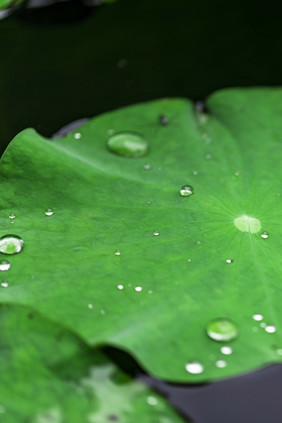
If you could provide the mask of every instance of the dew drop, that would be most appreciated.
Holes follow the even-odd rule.
[[[150,405],[154,406],[158,404],[158,401],[156,397],[152,396],[148,396],[147,399],[147,403]]]
[[[224,368],[228,365],[227,364],[225,360],[217,360],[216,363],[215,363],[218,368]]]
[[[124,288],[125,287],[121,284],[120,284],[116,287],[120,290],[123,290]]]
[[[47,208],[44,213],[45,213],[46,216],[52,216],[54,213],[53,209],[49,208]]]
[[[262,321],[263,319],[263,315],[261,314],[255,314],[252,316],[255,321]]]
[[[262,237],[260,238],[267,239],[269,236],[268,232],[264,231],[265,232],[262,232],[260,236]]]
[[[0,238],[0,252],[4,254],[11,255],[19,253],[22,249],[24,244],[24,241],[19,237],[15,235],[7,235]]]
[[[160,115],[159,118],[160,124],[164,126],[168,125],[169,121],[167,117],[164,115]]]
[[[9,217],[11,220],[16,218],[16,215],[13,213],[12,212],[9,216]]]
[[[153,232],[154,237],[155,236],[159,236],[160,234],[161,233],[157,230]]]
[[[221,319],[216,319],[210,322],[207,326],[206,331],[208,336],[212,339],[216,341],[220,341],[222,342],[226,341],[230,341],[234,339],[238,336],[238,331],[236,325],[231,321],[225,318],[219,318]]]
[[[3,288],[7,288],[9,285],[10,284],[6,281],[3,281],[1,284],[1,285]]]
[[[193,171],[193,175],[196,176],[198,175],[198,171],[194,170],[196,171]]]
[[[118,250],[116,250],[114,254],[117,256],[120,256],[121,254],[122,253]]]
[[[5,271],[9,270],[11,265],[10,266],[10,262],[6,260],[2,260],[1,262],[0,260],[0,271]]]
[[[267,326],[265,322],[261,322],[260,325],[262,328],[266,328],[266,326]]]
[[[191,374],[201,374],[203,372],[204,368],[202,364],[200,362],[196,361],[191,361],[185,365],[186,370]]]
[[[145,170],[151,170],[152,169],[152,165],[149,163],[145,163],[147,164],[143,164],[145,165],[143,166]]]
[[[141,157],[145,156],[149,150],[149,146],[147,141],[141,136],[137,134],[128,132],[124,132],[122,133],[118,133],[110,137],[108,141],[107,145],[110,151],[116,154],[121,156],[134,158]]]
[[[91,309],[93,309],[93,304],[88,304],[88,308]]]
[[[268,333],[275,333],[276,331],[276,327],[272,325],[268,325],[265,327],[265,331]]]
[[[188,258],[187,261],[190,262],[191,262],[191,258]]]
[[[101,315],[105,315],[106,313],[107,312],[103,309],[101,309],[100,312]]]
[[[152,290],[150,290],[149,289],[148,294],[152,294]]]
[[[74,138],[77,139],[77,140],[81,138],[81,133],[78,132],[74,134]]]
[[[233,259],[226,259],[226,263],[230,264],[233,263]]]
[[[240,177],[240,172],[238,170],[237,173],[236,171],[234,175],[238,177],[239,175]]]
[[[193,193],[193,187],[189,185],[183,185],[180,189],[180,194],[181,196],[186,197],[191,196]]]
[[[135,289],[136,292],[141,292],[142,291],[142,287],[140,286],[136,286]]]
[[[233,351],[233,349],[229,346],[224,346],[220,348],[221,353],[225,355],[231,355]]]

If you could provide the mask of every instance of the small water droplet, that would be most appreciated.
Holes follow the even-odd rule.
[[[108,141],[107,145],[110,151],[118,155],[126,157],[136,158],[145,156],[149,152],[149,147],[148,143],[141,135],[133,133],[127,132],[118,133],[110,137]]]
[[[45,213],[46,216],[52,216],[54,213],[53,209],[49,208],[47,208],[44,213]]]
[[[196,243],[198,245],[202,244],[200,243],[202,242],[198,240]]]
[[[118,250],[116,250],[114,254],[117,256],[120,256],[121,254],[122,253]]]
[[[282,349],[277,349],[277,351],[276,351],[278,355],[282,356]]]
[[[227,364],[225,360],[217,360],[216,363],[215,363],[218,368],[224,368],[228,365]]]
[[[265,327],[265,331],[268,333],[275,333],[276,331],[276,327],[273,325],[268,325]]]
[[[212,158],[212,154],[206,154],[205,158],[207,159],[205,160],[211,160]]]
[[[180,194],[181,196],[186,197],[191,196],[193,193],[193,187],[189,185],[183,185],[180,189]]]
[[[121,284],[120,284],[116,287],[120,290],[123,290],[124,288],[125,287]]]
[[[187,261],[190,262],[191,262],[191,258],[188,258]]]
[[[240,171],[239,173],[238,171],[233,174],[238,177],[239,175],[240,177]]]
[[[3,288],[7,288],[9,285],[10,284],[6,281],[3,281],[1,284],[1,285]]]
[[[101,309],[100,312],[101,315],[105,315],[106,313],[107,312],[103,309]]]
[[[212,321],[207,325],[206,331],[208,336],[212,339],[216,341],[220,341],[222,342],[226,341],[230,341],[234,339],[238,336],[238,331],[236,326],[233,322],[228,319],[224,318],[220,318]]]
[[[225,355],[231,355],[233,351],[233,349],[229,346],[224,346],[220,348],[221,353]]]
[[[165,126],[168,125],[169,121],[167,117],[165,115],[161,115],[159,116],[159,120],[161,124],[161,125]]]
[[[196,171],[193,171],[193,175],[196,176],[198,175],[198,171],[194,170]]]
[[[230,264],[233,263],[233,259],[226,259],[226,263]]]
[[[269,236],[268,232],[264,231],[265,232],[262,232],[260,236],[262,237],[260,238],[267,239]]]
[[[196,361],[191,361],[185,365],[186,371],[192,374],[201,374],[203,372],[204,368],[202,364],[200,362]]]
[[[154,236],[159,236],[160,234],[161,233],[157,230],[156,229],[153,233]]]
[[[262,321],[263,319],[263,315],[261,314],[255,314],[252,316],[255,321]]]
[[[152,294],[152,290],[150,290],[149,289],[148,294]]]
[[[9,270],[11,265],[10,266],[10,262],[6,260],[2,260],[1,262],[0,260],[0,271],[5,271]]]
[[[141,292],[142,291],[142,287],[140,286],[136,286],[135,289],[136,292]]]
[[[147,164],[143,164],[145,165],[143,166],[145,170],[151,170],[152,169],[152,165],[149,163],[145,163]]]
[[[82,135],[80,135],[82,134],[78,132],[74,134],[74,138],[78,140],[79,139],[80,139]]]
[[[17,216],[13,213],[12,212],[9,216],[10,219],[15,219],[16,217]]]
[[[260,323],[260,326],[263,328],[267,327],[266,326],[266,324],[267,323],[264,322]]]
[[[156,397],[152,396],[148,396],[147,399],[147,403],[150,405],[154,406],[158,404],[158,401]]]
[[[11,255],[19,253],[22,249],[24,244],[24,241],[19,237],[15,235],[7,235],[0,238],[0,252],[3,254]]]
[[[93,304],[88,304],[88,308],[91,309],[93,309]]]

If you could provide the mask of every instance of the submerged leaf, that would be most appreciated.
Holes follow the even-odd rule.
[[[25,308],[9,307],[0,307],[1,350],[0,361],[1,380],[0,385],[0,418],[3,423],[27,422],[36,423],[62,423],[66,422],[77,423],[105,423],[113,421],[125,423],[131,423],[136,420],[145,423],[156,422],[163,423],[182,422],[180,418],[165,402],[162,398],[144,385],[132,379],[120,371],[100,353],[92,350],[80,341],[77,337],[55,325],[48,322],[35,313],[29,313]]]
[[[282,195],[281,169],[282,93],[281,89],[252,89],[248,90],[228,90],[216,93],[209,98],[207,104],[210,114],[205,116],[188,101],[179,99],[161,100],[122,109],[97,117],[69,135],[52,141],[46,140],[30,129],[19,134],[6,150],[1,162],[1,236],[13,234],[24,240],[24,250],[9,258],[11,270],[4,272],[10,287],[0,290],[0,301],[30,305],[56,322],[62,322],[91,345],[107,344],[120,346],[134,355],[149,372],[161,378],[178,381],[204,381],[238,374],[281,359],[282,343],[280,309],[282,294],[280,287],[282,273],[280,253],[282,245],[280,218]],[[132,133],[149,143],[145,157],[127,157],[109,151],[108,140],[115,135]],[[227,342],[232,346],[232,354],[223,357],[221,349]],[[166,116],[166,125],[161,124],[160,117]],[[254,319],[255,315],[263,315],[261,322]],[[53,214],[46,216],[45,209],[52,209]],[[16,219],[8,219],[12,212]]]

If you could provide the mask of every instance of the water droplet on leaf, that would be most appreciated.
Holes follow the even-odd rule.
[[[136,286],[135,289],[136,292],[141,292],[142,291],[142,287],[140,286]]]
[[[154,237],[155,236],[159,236],[160,234],[161,233],[157,230],[153,232]]]
[[[4,254],[11,255],[19,253],[22,249],[24,244],[24,241],[19,237],[15,235],[7,235],[1,238],[0,239],[0,252]]]
[[[265,327],[265,331],[268,333],[275,333],[276,331],[276,327],[272,325],[268,325]]]
[[[152,396],[148,396],[147,399],[147,403],[150,405],[154,406],[158,404],[158,401],[156,397]]]
[[[46,216],[52,216],[54,213],[53,209],[49,208],[47,208],[44,213],[45,213]]]
[[[10,219],[15,219],[16,217],[17,216],[13,213],[12,212],[9,216]]]
[[[5,271],[9,270],[11,265],[10,266],[10,262],[6,260],[2,260],[1,262],[0,260],[0,271]]]
[[[88,308],[91,309],[93,309],[93,304],[88,304]]]
[[[180,190],[180,194],[181,196],[186,197],[191,196],[193,193],[193,187],[189,185],[183,185]]]
[[[123,290],[124,288],[125,287],[121,284],[120,284],[116,287],[120,290]]]
[[[230,264],[233,263],[233,259],[226,259],[226,263]]]
[[[144,138],[137,134],[126,132],[122,133],[118,133],[109,138],[107,145],[110,151],[116,154],[121,156],[134,158],[141,157],[145,156],[148,152],[149,148],[148,142]]]
[[[145,170],[151,170],[152,169],[152,165],[149,163],[145,163],[147,164],[143,164],[145,165],[143,166]]]
[[[262,234],[261,232],[261,236],[260,234],[261,238],[266,239],[270,236],[269,235],[265,230]]]
[[[224,346],[220,348],[221,353],[225,355],[231,355],[233,351],[231,347],[229,346]]]
[[[254,320],[257,321],[262,321],[263,319],[263,315],[261,314],[254,314],[253,317]]]
[[[116,250],[115,253],[116,256],[120,256],[121,254],[122,253],[118,250]]]
[[[192,374],[201,374],[203,372],[204,368],[202,364],[200,362],[196,361],[191,361],[185,365],[186,371]]]
[[[1,285],[3,288],[7,288],[9,285],[10,284],[6,281],[3,281],[1,284]]]
[[[81,138],[81,133],[78,133],[78,132],[74,134],[74,138],[77,139],[77,140]]]
[[[225,318],[219,318],[221,319],[216,319],[210,322],[207,326],[206,331],[208,336],[212,339],[216,341],[222,341],[220,342],[230,341],[234,339],[238,336],[238,331],[236,325],[231,321]]]
[[[218,368],[222,368],[226,367],[227,364],[225,360],[217,360],[216,363],[215,363]]]

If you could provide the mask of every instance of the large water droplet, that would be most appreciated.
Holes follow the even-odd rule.
[[[10,255],[19,253],[22,249],[24,244],[24,241],[19,237],[15,235],[7,235],[1,238],[0,239],[0,252],[4,254]]]
[[[223,342],[228,341],[230,341],[234,339],[238,336],[238,331],[236,325],[231,321],[225,318],[219,318],[221,319],[216,319],[210,322],[207,326],[206,330],[207,334],[210,338],[214,340]]]
[[[53,209],[49,208],[47,208],[44,213],[45,213],[46,216],[52,216],[54,213]]]
[[[242,215],[235,219],[234,220],[234,224],[240,231],[244,232],[255,233],[259,232],[261,228],[261,224],[259,220],[256,218],[246,215]]]
[[[6,260],[2,260],[1,262],[0,260],[0,271],[5,271],[9,270],[11,265],[10,266],[10,262]]]
[[[261,238],[266,239],[270,236],[269,235],[265,230],[262,234],[261,232],[261,236],[260,234]]]
[[[136,286],[135,289],[136,292],[141,292],[142,291],[142,287],[140,286]]]
[[[193,193],[193,187],[189,185],[183,185],[180,190],[180,195],[184,197],[191,196]]]
[[[202,364],[200,362],[196,361],[191,361],[185,365],[186,371],[192,374],[201,374],[203,372],[204,368]]]
[[[123,156],[135,158],[137,157],[141,157],[145,156],[148,152],[149,148],[148,142],[141,136],[137,134],[128,132],[118,133],[110,137],[107,144],[110,151],[118,155]]]

